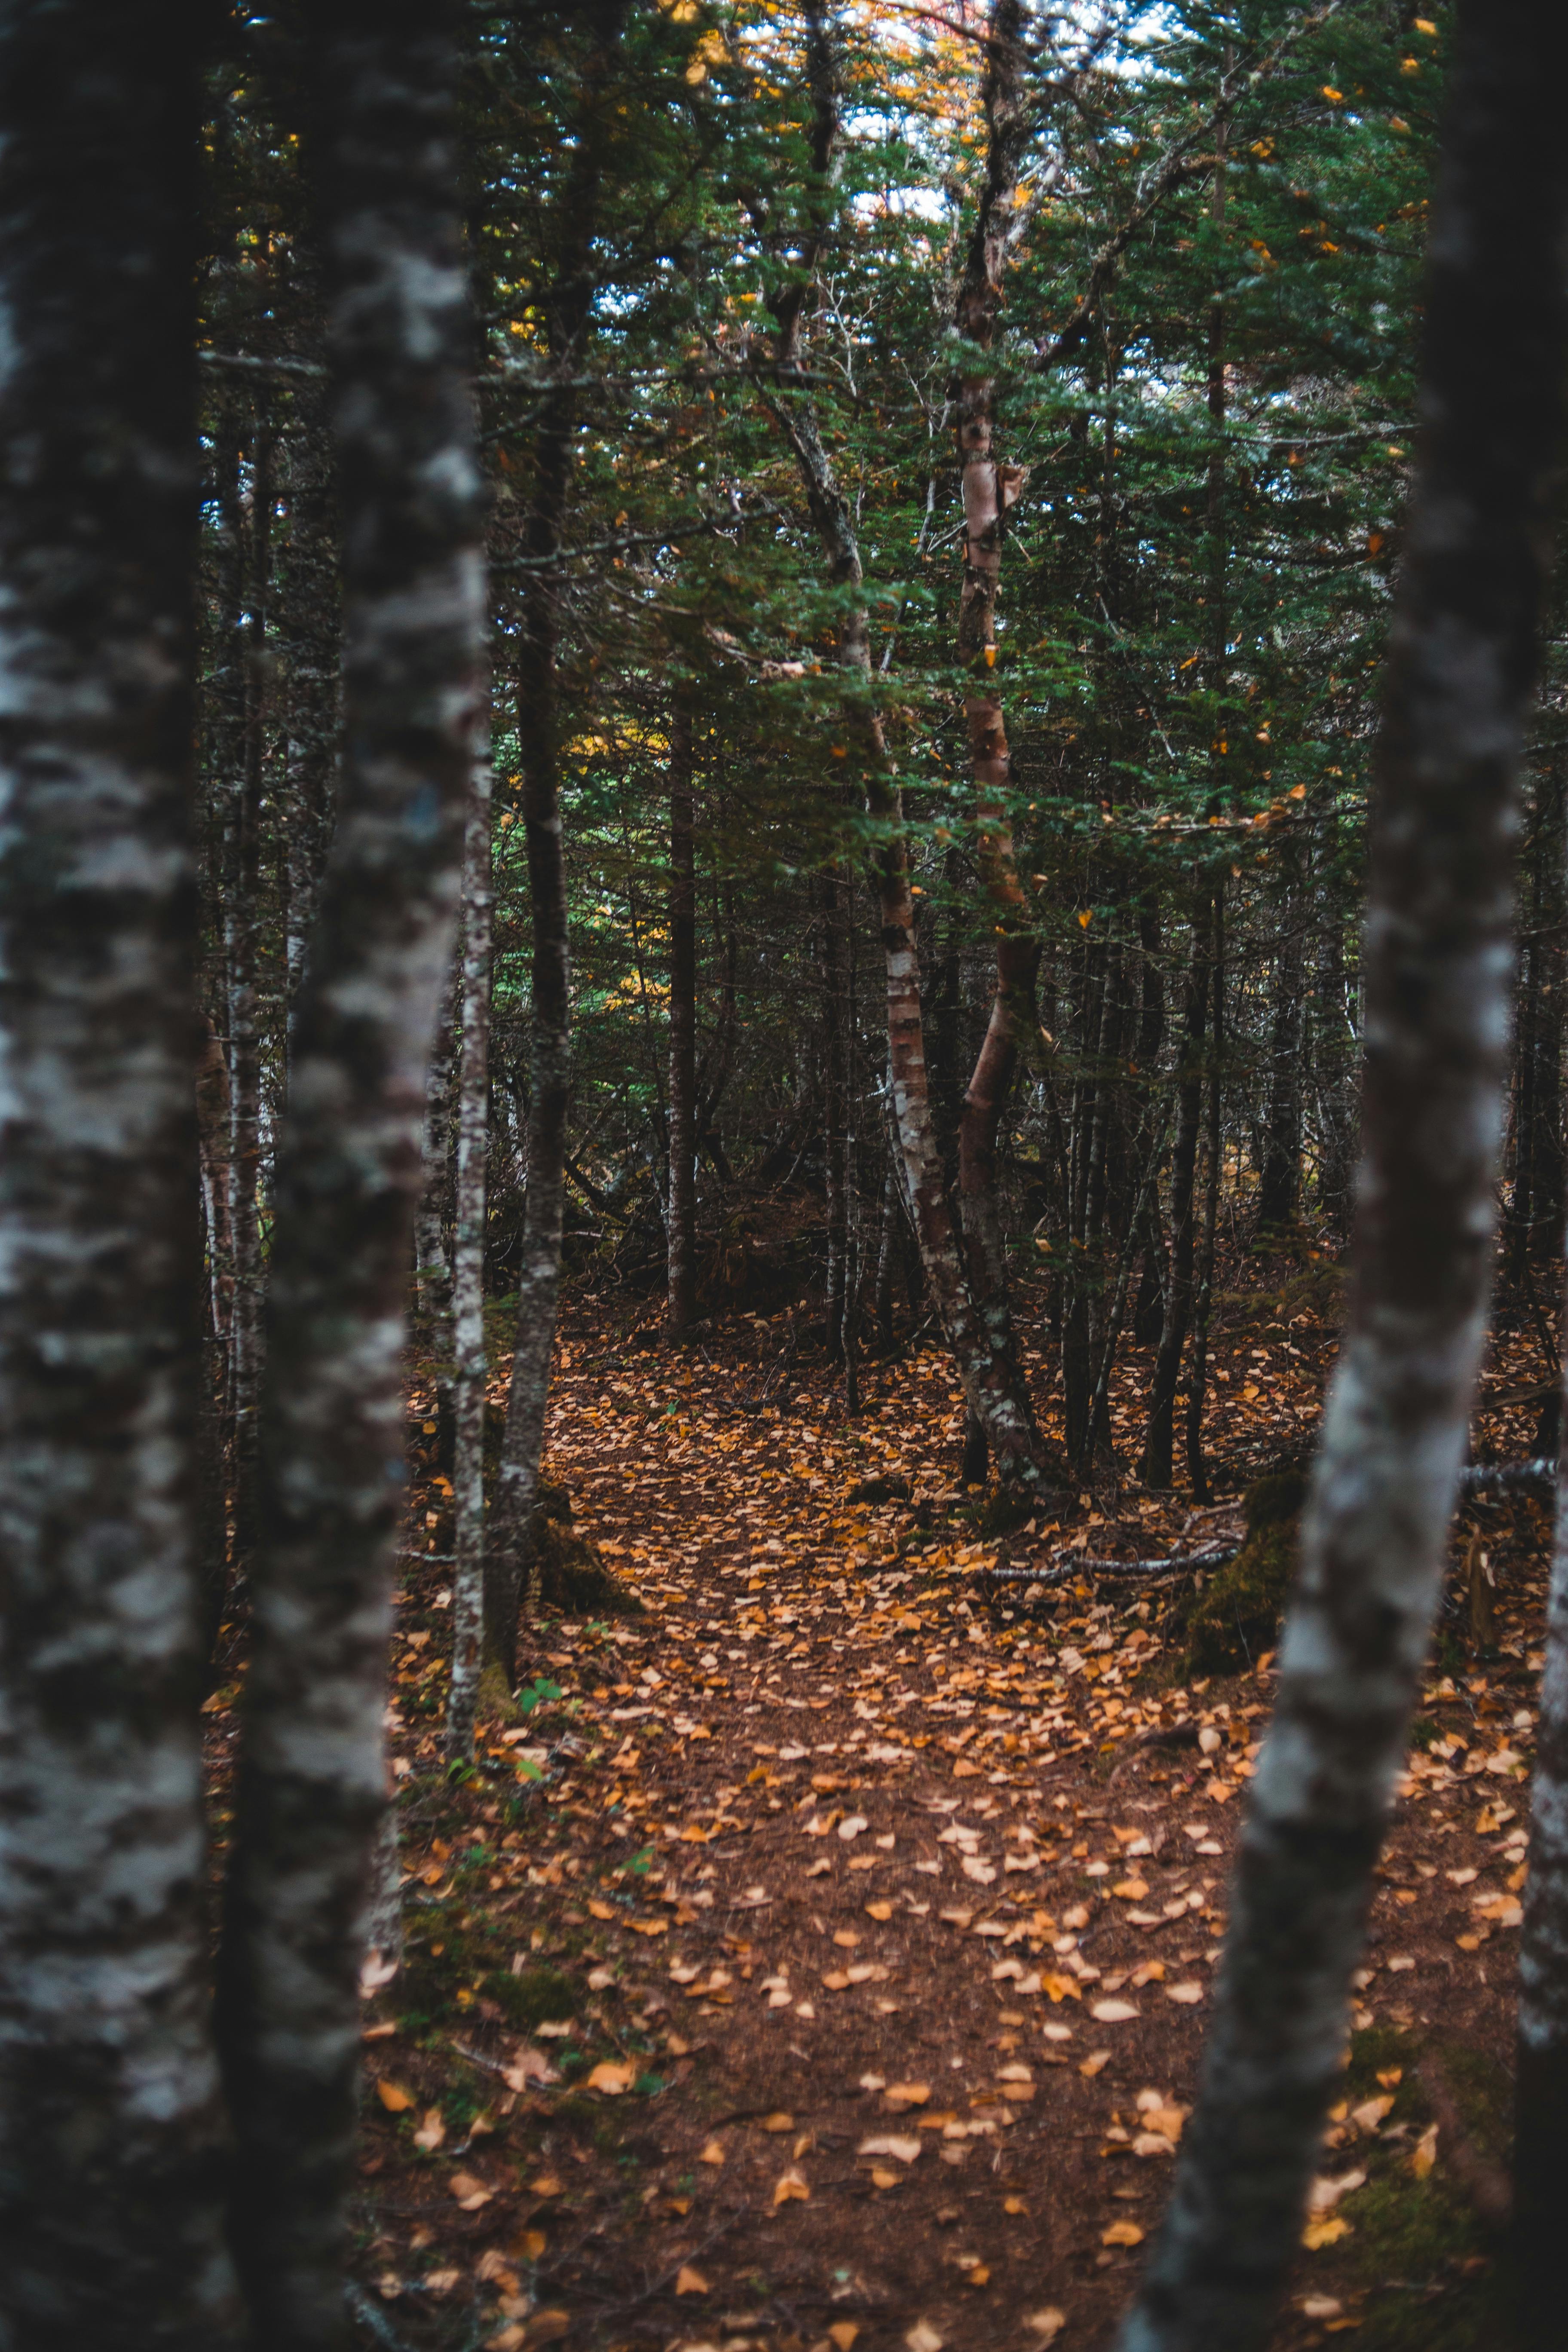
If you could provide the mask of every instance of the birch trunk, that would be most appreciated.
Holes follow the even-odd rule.
[[[1561,447],[1565,346],[1563,248],[1568,175],[1555,97],[1568,62],[1568,26],[1557,11],[1520,0],[1487,6],[1461,5],[1428,264],[1420,451],[1391,643],[1376,771],[1369,882],[1364,1135],[1349,1316],[1305,1517],[1298,1591],[1282,1643],[1278,1702],[1244,1824],[1226,1953],[1198,2105],[1183,2141],[1172,2203],[1138,2303],[1120,2338],[1123,2352],[1237,2352],[1265,2344],[1299,2230],[1325,2111],[1340,2080],[1349,1987],[1437,1599],[1486,1323],[1507,1046],[1518,747],[1535,663],[1549,484]]]
[[[341,2270],[358,2069],[357,1978],[371,1856],[384,1811],[383,1742],[390,1581],[403,1480],[402,1318],[420,1165],[426,1070],[450,950],[475,720],[482,614],[481,499],[468,386],[469,340],[451,135],[455,55],[446,12],[418,0],[339,0],[315,22],[310,62],[321,121],[319,212],[332,283],[331,330],[344,531],[345,750],[341,813],[297,1014],[290,1101],[279,1154],[263,1436],[263,1523],[219,1978],[221,2033],[237,2145],[229,2231],[251,2303],[256,2352],[325,2352],[347,2340]]]
[[[447,1756],[471,1758],[482,1654],[485,1507],[484,1458],[488,1370],[483,1311],[489,1113],[489,1043],[492,971],[491,772],[488,740],[475,760],[466,824],[463,887],[462,1005],[453,1263],[454,1416],[454,1495],[453,1660],[447,1731]]]
[[[197,520],[194,310],[198,37],[196,13],[133,0],[27,1],[0,12],[0,295],[6,353],[0,390],[0,657],[6,683],[0,734],[0,1511],[5,1568],[0,1657],[0,2340],[20,2352],[204,2352],[237,2343],[237,2297],[222,2233],[223,2116],[209,2016],[198,1706],[201,1664],[194,1515],[201,1361],[193,961],[195,886],[190,838],[191,595]]]

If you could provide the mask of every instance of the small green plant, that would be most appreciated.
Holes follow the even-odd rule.
[[[523,1686],[517,1694],[517,1706],[525,1717],[542,1705],[557,1701],[563,1697],[563,1691],[557,1684],[547,1678],[541,1678]]]

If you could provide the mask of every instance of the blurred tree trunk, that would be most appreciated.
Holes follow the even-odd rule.
[[[0,14],[0,285],[6,332],[0,407],[0,637],[6,682],[0,758],[7,818],[0,859],[0,1504],[5,1524],[4,1644],[0,1646],[0,2338],[27,2352],[209,2352],[238,2342],[237,2294],[223,2231],[224,2123],[209,2016],[198,1705],[202,1661],[195,1519],[201,1351],[191,778],[192,582],[198,533],[193,308],[199,13],[136,0],[29,1]]]
[[[667,1243],[667,1319],[670,1337],[680,1338],[696,1318],[695,1166],[696,1162],[696,924],[692,731],[689,708],[677,696],[670,711],[668,772],[670,879],[668,913],[670,955],[668,1111],[669,1180]]]
[[[454,1465],[453,1661],[446,1741],[449,1758],[471,1758],[482,1654],[485,1516],[484,1464],[488,1368],[483,1309],[489,1122],[489,1047],[492,975],[492,803],[489,712],[484,714],[466,817],[462,903],[462,1003],[453,1257]]]
[[[372,1854],[385,1809],[382,1733],[393,1551],[402,1507],[402,1310],[419,1185],[426,1068],[451,948],[478,693],[482,617],[481,498],[468,381],[472,342],[458,236],[452,114],[456,64],[447,13],[418,0],[338,0],[311,25],[321,233],[331,280],[331,330],[344,531],[345,749],[341,812],[297,1011],[292,1087],[278,1157],[262,1454],[262,1538],[254,1572],[253,1631],[219,1969],[219,2023],[235,2137],[229,2224],[260,2351],[336,2352],[348,2338],[342,2270],[359,2068],[358,1979]]]

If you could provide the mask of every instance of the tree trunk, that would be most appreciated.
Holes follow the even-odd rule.
[[[1041,949],[1015,857],[1011,813],[1011,763],[1002,700],[991,682],[997,656],[995,625],[1004,517],[1024,483],[1024,469],[997,462],[994,451],[996,382],[987,366],[962,365],[951,392],[963,491],[964,565],[958,615],[958,659],[966,676],[965,717],[975,803],[977,855],[996,933],[996,979],[985,1034],[965,1095],[959,1128],[959,1193],[971,1288],[997,1360],[1006,1366],[1022,1406],[1022,1384],[1015,1363],[998,1181],[997,1144],[1003,1113],[1017,1066],[1020,1043],[1037,1030],[1034,992]],[[983,93],[987,132],[986,175],[957,296],[955,325],[967,348],[989,358],[1002,310],[1002,272],[1016,226],[1019,168],[1027,125],[1024,103],[1022,0],[993,0]]]
[[[1215,1264],[1218,1206],[1223,1177],[1224,935],[1224,885],[1216,885],[1213,904],[1211,966],[1213,996],[1209,1061],[1205,1194],[1202,1244],[1198,1260],[1188,1386],[1185,1438],[1186,1463],[1194,1503],[1201,1507],[1212,1502],[1204,1454],[1203,1428],[1208,1379],[1207,1345]]]
[[[668,1329],[671,1338],[679,1339],[696,1318],[695,1164],[696,1160],[696,923],[692,737],[690,711],[678,697],[671,708],[668,774],[670,874],[668,908],[670,972],[668,1109],[669,1169],[667,1254]]]
[[[1568,214],[1568,154],[1559,135],[1557,94],[1568,62],[1568,24],[1539,5],[1461,5],[1428,265],[1420,450],[1391,642],[1373,798],[1369,878],[1364,1141],[1349,1313],[1302,1530],[1302,1563],[1281,1653],[1277,1704],[1244,1824],[1226,1947],[1198,2105],[1184,2138],[1172,2201],[1121,2352],[1249,2352],[1265,2344],[1298,2234],[1326,2107],[1340,2085],[1349,1987],[1437,1599],[1486,1324],[1506,1054],[1518,748],[1535,659],[1548,489],[1561,446],[1565,350],[1563,242]]]
[[[488,1368],[483,1310],[489,1111],[489,1044],[492,971],[491,745],[484,739],[477,748],[467,815],[464,859],[461,1045],[453,1261],[454,1467],[453,1663],[446,1736],[448,1757],[468,1759],[473,1753],[476,1705],[482,1657],[485,1530],[484,1458]]]
[[[1152,1382],[1140,1477],[1148,1487],[1165,1488],[1173,1483],[1174,1405],[1192,1302],[1194,1248],[1194,1185],[1203,1090],[1202,1046],[1205,1034],[1209,973],[1203,940],[1195,927],[1187,985],[1182,1062],[1177,1083],[1177,1123],[1173,1156],[1170,1256],[1165,1285],[1163,1319]]]
[[[1278,1229],[1292,1224],[1297,1212],[1301,1142],[1300,1058],[1304,910],[1295,891],[1283,899],[1279,915],[1287,931],[1275,960],[1276,998],[1271,1024],[1265,1150],[1258,1204],[1258,1226]]]
[[[766,402],[795,456],[811,518],[826,557],[829,583],[846,594],[838,630],[837,658],[845,687],[844,713],[861,774],[874,843],[886,979],[889,1080],[898,1142],[925,1280],[973,1414],[982,1423],[1003,1483],[1042,1492],[1047,1486],[1047,1455],[1007,1351],[997,1349],[993,1326],[977,1307],[966,1275],[934,1131],[927,1078],[913,908],[900,790],[889,763],[881,719],[875,702],[860,551],[850,509],[834,476],[811,401],[802,391],[787,404]],[[837,65],[820,7],[808,7],[808,73],[814,113],[814,163],[821,187],[829,191],[837,123]],[[782,381],[800,368],[800,340],[810,268],[825,221],[814,226],[805,271],[769,297],[775,325],[774,364]]]
[[[535,446],[533,494],[524,544],[534,563],[522,606],[518,640],[517,686],[522,802],[532,924],[531,1084],[527,1139],[528,1169],[516,1339],[485,1575],[486,1644],[510,1680],[515,1676],[518,1616],[531,1515],[542,1459],[560,1283],[564,1195],[565,1127],[570,1087],[570,963],[566,885],[560,803],[556,656],[558,617],[549,565],[560,549],[574,458],[577,404],[569,381],[576,367],[595,291],[594,247],[607,117],[605,95],[627,14],[626,0],[600,0],[594,17],[595,49],[584,74],[580,130],[563,208],[569,238],[547,310],[552,363],[569,382],[548,393],[541,403]]]
[[[199,26],[194,9],[31,0],[0,15],[0,293],[6,330],[0,404],[0,628],[5,684],[0,771],[7,814],[0,860],[0,1490],[5,1564],[0,1686],[0,2338],[27,2352],[204,2352],[237,2342],[237,2299],[222,2234],[223,2119],[208,2013],[194,1452],[201,1383],[191,779],[191,583],[198,538],[193,307]]]
[[[340,0],[313,33],[312,68],[321,126],[320,218],[334,284],[331,318],[345,547],[345,757],[341,811],[296,1021],[293,1083],[278,1158],[263,1440],[263,1521],[219,1978],[221,2034],[236,2141],[229,2232],[253,2307],[257,2352],[324,2352],[347,2341],[341,2269],[358,2073],[357,1948],[384,1795],[382,1734],[393,1549],[402,1508],[402,1311],[421,1165],[425,1073],[451,946],[478,694],[482,614],[481,495],[468,384],[471,339],[458,238],[452,110],[456,58],[443,13],[411,0]]]
[[[249,580],[244,635],[244,730],[242,757],[234,785],[234,891],[229,909],[229,1007],[235,1296],[232,1318],[233,1503],[236,1565],[247,1570],[258,1538],[259,1403],[263,1369],[264,1272],[261,1242],[261,1042],[258,999],[260,839],[267,700],[267,612],[270,583],[271,442],[268,435],[255,435],[247,542]]]

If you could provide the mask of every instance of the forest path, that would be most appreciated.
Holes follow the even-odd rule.
[[[672,1357],[593,1305],[575,1309],[562,1349],[548,1468],[574,1492],[576,1522],[642,1599],[638,1617],[546,1622],[530,1633],[526,1721],[488,1730],[480,1774],[455,1787],[437,1764],[445,1570],[415,1567],[400,1611],[397,1745],[411,1927],[404,1972],[369,2008],[363,2279],[381,2326],[407,2346],[647,2346],[878,2352],[1104,2344],[1161,2209],[1209,2016],[1230,1850],[1272,1683],[1267,1669],[1191,1684],[1131,1588],[1068,1589],[1050,1620],[991,1612],[973,1572],[1000,1551],[1039,1559],[1080,1532],[1098,1553],[1164,1549],[1185,1513],[1137,1496],[1079,1509],[1065,1529],[979,1543],[951,1489],[958,1397],[937,1353],[868,1368],[866,1412],[846,1423],[822,1368],[793,1376],[778,1413],[779,1332],[737,1318]],[[1383,2244],[1419,2186],[1445,2315],[1488,2324],[1485,2247],[1440,2168],[1408,2168],[1429,2116],[1414,2065],[1434,2033],[1494,2069],[1506,2059],[1531,1691],[1515,1609],[1538,1619],[1542,1562],[1529,1506],[1498,1511],[1499,1654],[1479,1675],[1435,1681],[1379,1895],[1347,2100],[1318,2221],[1276,2342],[1292,2352],[1331,2330],[1428,2300],[1374,2292],[1428,2256]],[[1310,1428],[1321,1365],[1243,1329],[1219,1357],[1264,1416]],[[910,1480],[907,1501],[850,1500],[874,1478]],[[1137,1733],[1182,1727],[1186,1745],[1129,1748]],[[1492,2090],[1461,2084],[1484,2142]],[[439,1486],[426,1492],[433,1549],[446,1527]]]

